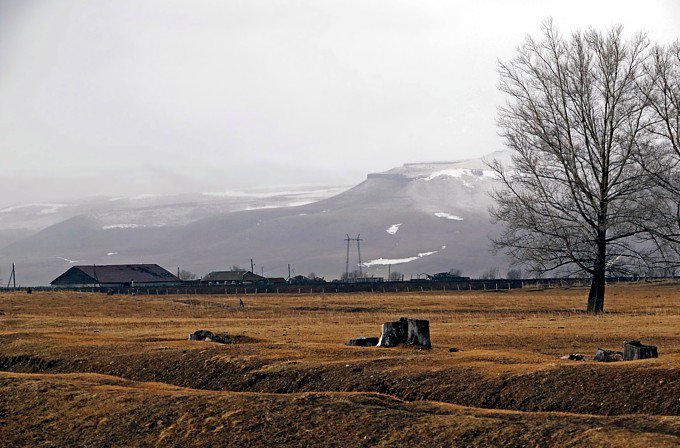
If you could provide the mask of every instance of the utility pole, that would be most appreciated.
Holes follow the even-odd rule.
[[[349,236],[347,233],[345,241],[347,242],[346,262],[345,276],[347,281],[349,278],[349,257],[350,243],[352,240]]]
[[[289,263],[288,265],[288,281],[290,281],[291,275],[291,268]]]
[[[389,281],[391,276],[391,264],[388,264],[388,276],[387,280]]]
[[[251,268],[251,272],[254,273],[254,263],[252,257],[250,260]]]
[[[362,264],[361,257],[360,242],[362,239],[360,238],[360,234],[358,234],[356,239],[357,245],[358,254],[359,274],[361,278],[362,276]]]

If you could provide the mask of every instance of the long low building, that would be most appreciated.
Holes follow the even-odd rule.
[[[178,277],[156,264],[127,264],[123,265],[85,265],[73,266],[50,283],[54,287],[142,287],[165,286],[177,286],[182,282]]]
[[[212,285],[245,284],[248,284],[265,282],[267,279],[250,271],[240,270],[235,270],[231,271],[213,271],[203,277],[200,281],[201,284]]]

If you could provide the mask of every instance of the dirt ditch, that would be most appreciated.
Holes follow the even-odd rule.
[[[231,392],[210,392],[179,388],[156,383],[138,383],[93,374],[29,375],[0,373],[0,416],[7,417],[2,427],[3,441],[8,446],[327,446],[453,446],[479,447],[498,446],[572,447],[577,446],[600,447],[668,447],[677,446],[679,418],[674,417],[640,416],[616,417],[551,413],[536,414],[476,409],[430,402],[405,402],[385,395],[372,393],[243,394]]]
[[[59,373],[88,372],[115,376],[129,380],[165,383],[194,389],[285,394],[305,392],[378,392],[409,401],[437,401],[475,407],[524,411],[552,411],[604,415],[643,414],[680,416],[680,369],[640,365],[636,363],[613,365],[600,365],[581,363],[522,373],[489,373],[470,366],[450,367],[423,372],[409,372],[404,363],[397,358],[314,364],[298,362],[278,363],[256,357],[228,358],[222,349],[211,347],[199,350],[161,350],[148,353],[82,355],[74,358],[44,357],[25,355],[0,357],[0,370],[11,372],[40,373]]]

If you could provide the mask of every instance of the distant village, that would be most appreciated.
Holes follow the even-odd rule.
[[[272,286],[289,284],[296,285],[329,283],[325,279],[312,274],[308,276],[298,275],[286,277],[268,277],[243,269],[235,269],[219,271],[213,271],[200,278],[185,278],[193,275],[181,276],[179,270],[176,275],[156,264],[122,264],[118,265],[83,265],[73,266],[49,283],[54,288],[137,288],[191,286],[262,285],[268,285]],[[382,277],[369,277],[345,273],[341,279],[332,281],[331,283],[381,283],[386,280]],[[440,273],[426,276],[423,280],[446,281],[467,281],[470,277],[464,277],[457,274],[445,273]],[[392,281],[404,281],[403,276],[399,278],[391,278]]]

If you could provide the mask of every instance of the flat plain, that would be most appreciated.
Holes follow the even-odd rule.
[[[406,444],[410,446],[680,446],[680,285],[674,282],[610,284],[604,315],[585,314],[586,288],[533,290],[355,294],[111,296],[76,292],[0,292],[0,446],[390,446]],[[433,349],[358,347],[344,345],[351,337],[379,336],[381,323],[404,316],[430,320]],[[620,350],[628,339],[658,345],[660,358],[600,364],[591,360],[598,347]],[[234,344],[186,340],[198,328],[233,336]],[[586,355],[586,361],[572,361],[559,358],[572,352]]]

